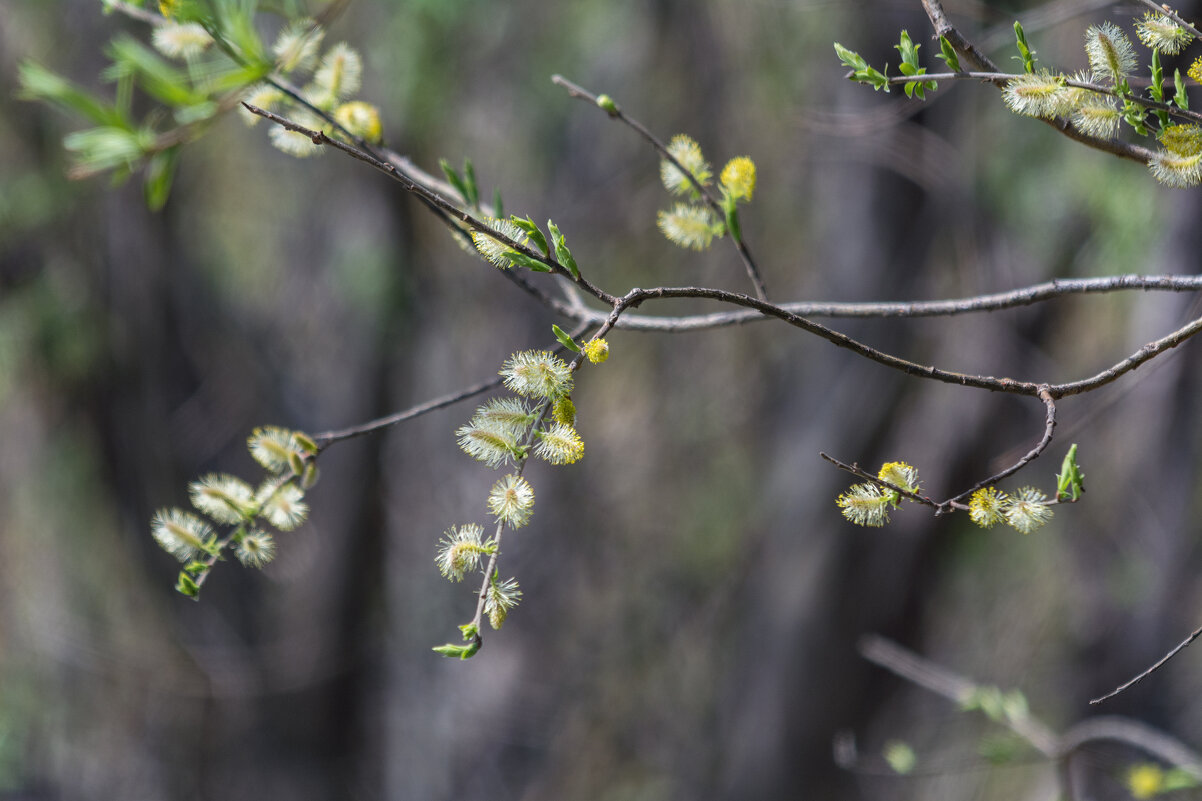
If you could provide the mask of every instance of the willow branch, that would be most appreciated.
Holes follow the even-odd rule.
[[[606,110],[609,116],[626,124],[652,145],[661,157],[673,164],[681,173],[686,176],[694,188],[721,219],[725,219],[725,212],[721,204],[708,188],[701,184],[692,173],[675,158],[661,140],[636,119],[630,117],[615,105]],[[756,264],[743,238],[734,236],[732,232],[730,237],[736,248],[757,296],[761,300],[767,300],[766,288]],[[566,89],[570,97],[580,99],[600,108],[597,96],[560,75],[552,75],[552,82]]]
[[[503,382],[502,377],[488,381],[479,383],[466,388],[389,415],[355,426],[313,434],[312,438],[318,445],[320,451],[337,442],[376,432],[470,398],[500,386]]]
[[[936,35],[946,38],[959,53],[974,67],[981,72],[1000,73],[996,64],[962,34],[948,19],[939,0],[921,0]],[[1147,164],[1156,154],[1149,149],[1115,139],[1102,140],[1085,134],[1066,120],[1058,118],[1049,119],[1039,118],[1065,136],[1086,146],[1123,158]],[[1000,89],[1005,88],[1005,80],[992,79],[988,82]]]
[[[1049,389],[1052,396],[1057,399],[1094,390],[1115,380],[1168,350],[1177,347],[1202,330],[1202,316],[1160,339],[1146,344],[1126,358],[1107,369],[1089,378],[1062,384],[1052,385]]]

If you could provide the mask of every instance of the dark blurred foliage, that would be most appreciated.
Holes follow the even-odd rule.
[[[214,469],[255,477],[244,443],[253,426],[271,423],[315,431],[364,421],[490,377],[510,351],[550,345],[550,314],[457,244],[395,184],[336,154],[299,162],[269,148],[264,130],[230,119],[186,151],[171,201],[159,215],[145,211],[137,184],[67,183],[61,137],[79,122],[14,98],[16,63],[27,57],[97,87],[104,40],[131,21],[103,16],[93,0],[12,0],[0,14],[0,510],[0,796],[27,799],[919,799],[1053,798],[1055,769],[1020,750],[1015,763],[995,768],[977,751],[980,721],[862,661],[856,638],[877,631],[967,676],[1026,692],[1034,712],[1061,729],[1090,715],[1086,702],[1147,665],[1197,625],[1201,351],[1190,343],[1098,392],[1062,401],[1057,445],[1019,479],[1048,489],[1067,444],[1079,441],[1088,495],[1030,537],[907,508],[883,531],[847,525],[833,502],[850,481],[816,456],[819,450],[867,465],[903,458],[919,468],[932,495],[950,495],[1022,455],[1043,429],[1040,404],[910,379],[773,322],[684,335],[614,334],[610,362],[582,373],[575,396],[587,458],[574,467],[530,470],[539,499],[533,524],[507,538],[502,573],[520,578],[525,601],[471,662],[446,661],[430,652],[472,614],[472,589],[438,577],[433,546],[448,525],[484,520],[483,496],[494,476],[456,449],[452,431],[472,413],[467,404],[328,451],[309,524],[282,540],[280,558],[261,573],[219,564],[197,605],[172,592],[176,566],[147,532],[155,508],[186,503],[186,482]],[[587,276],[611,291],[667,283],[745,288],[742,271],[723,241],[701,257],[675,249],[654,229],[655,210],[668,206],[653,153],[629,132],[549,83],[556,71],[613,98],[663,137],[688,131],[715,163],[750,154],[761,178],[743,225],[774,299],[907,300],[1000,291],[1058,276],[1199,272],[1198,194],[1159,188],[1142,167],[1077,148],[1045,126],[1008,115],[987,87],[943,85],[924,105],[844,82],[831,41],[895,65],[897,30],[907,27],[933,56],[919,2],[356,0],[329,31],[366,54],[365,98],[379,102],[393,147],[428,167],[473,158],[486,196],[499,186],[508,210],[558,222]],[[1067,299],[992,315],[923,321],[838,322],[836,328],[909,359],[958,370],[1058,382],[1091,375],[1200,312],[1193,296],[1130,294]],[[1004,63],[1016,13],[1043,58],[1076,69],[1083,28],[1102,13],[1126,23],[1131,8],[1063,3],[949,3],[950,14]],[[1200,743],[1198,652],[1191,652],[1105,708]],[[1098,798],[1122,797],[1120,775],[1138,753],[1117,747],[1078,758],[1079,785]],[[880,749],[891,738],[909,741],[920,761],[913,777],[889,776]],[[836,767],[831,741],[852,732],[861,750],[859,770]],[[669,313],[714,307],[680,302],[643,309]]]

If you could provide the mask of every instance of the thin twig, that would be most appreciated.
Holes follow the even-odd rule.
[[[1032,449],[1013,465],[979,482],[967,490],[950,499],[946,503],[949,507],[980,489],[996,483],[1020,470],[1044,452],[1052,441],[1056,424],[1056,406],[1049,387],[1045,385],[1038,391],[1038,397],[1044,402],[1046,411],[1045,422],[1045,429],[1041,439]]]
[[[1151,666],[1130,680],[1104,695],[1090,701],[1090,705],[1096,705],[1123,692],[1141,681],[1162,667],[1171,659],[1202,635],[1202,627],[1200,627]]]
[[[719,200],[686,168],[672,155],[667,146],[639,121],[627,115],[616,105],[606,112],[612,117],[626,124],[651,144],[661,156],[675,166],[690,182],[701,197],[705,198],[708,204],[721,218],[725,219],[725,212]],[[731,237],[754,288],[756,296],[761,300],[767,300],[766,288],[756,264],[743,238],[735,236],[732,231]],[[597,106],[597,96],[562,76],[557,74],[552,76],[552,82],[566,89],[570,97],[576,98]]]
[[[1146,344],[1129,356],[1111,367],[1087,379],[1051,386],[1050,391],[1053,397],[1057,399],[1090,391],[1112,382],[1124,374],[1131,371],[1165,351],[1179,346],[1202,330],[1202,316],[1160,339]]]
[[[918,503],[932,507],[938,511],[943,504],[939,504],[931,499],[879,478],[865,471],[856,464],[847,464],[821,451],[818,455],[839,468],[848,472],[873,484],[889,490]]]
[[[331,444],[378,431],[454,404],[496,388],[504,382],[502,378],[485,381],[412,407],[359,425],[319,433],[312,436],[321,451]]]

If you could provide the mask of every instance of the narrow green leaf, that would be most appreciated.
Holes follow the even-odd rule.
[[[1016,45],[1021,57],[1014,57],[1024,63],[1024,70],[1028,73],[1034,73],[1035,57],[1035,51],[1031,50],[1020,22],[1016,20],[1013,27],[1016,37]]]
[[[552,272],[553,268],[525,254],[515,250],[510,249],[505,251],[504,258],[517,266],[523,267],[535,272]]]
[[[550,256],[550,250],[546,238],[536,224],[529,218],[524,218],[513,215],[509,219],[521,228],[532,242],[537,245],[544,255]]]
[[[473,164],[470,159],[465,158],[464,169],[463,173],[464,177],[464,181],[468,194],[467,198],[470,206],[479,208],[479,192]]]
[[[575,343],[573,339],[557,325],[553,324],[553,333],[559,342],[565,347],[574,352],[579,353],[581,350],[580,346]]]
[[[565,238],[553,221],[548,220],[547,229],[551,236],[558,263],[567,270],[575,279],[579,280],[580,274],[578,267],[566,244]]]
[[[851,80],[872,85],[875,90],[882,90],[889,91],[889,84],[887,76],[887,65],[885,72],[880,72],[868,65],[866,61],[857,53],[846,48],[836,42],[834,46],[841,61],[853,70],[852,74],[848,76]]]
[[[939,37],[941,53],[935,57],[942,59],[953,72],[959,72],[963,71],[960,64],[957,53],[954,48],[946,37],[941,36]]]
[[[493,200],[494,214],[495,217],[500,218],[504,218],[504,210],[500,188],[494,188]]]
[[[1188,110],[1189,106],[1188,99],[1183,78],[1179,69],[1176,69],[1174,73],[1174,84],[1175,92],[1173,100],[1174,104],[1183,110]]]
[[[480,641],[476,639],[464,645],[454,644],[450,643],[434,647],[432,650],[445,657],[452,658],[457,658],[463,660],[469,659],[477,653],[480,647]]]
[[[1057,477],[1057,500],[1063,502],[1076,502],[1084,492],[1084,477],[1076,460],[1078,444],[1074,443],[1067,452],[1062,463],[1061,470]]]
[[[917,765],[917,757],[912,747],[903,741],[895,740],[886,744],[883,755],[892,770],[901,775],[905,775],[911,773]]]
[[[439,165],[448,181],[455,189],[459,194],[464,203],[471,205],[468,192],[467,187],[459,173],[454,169],[446,159],[439,159]]]
[[[192,577],[186,571],[181,571],[177,579],[177,583],[175,589],[180,593],[190,598],[197,599],[200,591],[200,587]]]
[[[66,110],[83,115],[99,126],[125,128],[132,127],[128,119],[113,106],[103,102],[60,76],[31,61],[24,61],[19,67],[20,98],[26,100],[39,100],[49,102]]]

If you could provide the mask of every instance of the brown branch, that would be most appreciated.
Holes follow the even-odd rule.
[[[1151,666],[1130,680],[1104,695],[1090,701],[1090,705],[1096,705],[1123,692],[1141,681],[1159,669],[1180,652],[1188,646],[1202,634],[1202,627],[1200,627]]]
[[[1045,385],[1038,390],[1038,397],[1044,402],[1046,410],[1045,423],[1045,429],[1042,438],[1033,448],[1013,465],[983,480],[946,502],[949,507],[980,489],[996,483],[1020,470],[1044,452],[1052,441],[1056,424],[1056,407],[1049,386]]]
[[[1166,16],[1188,31],[1198,40],[1202,40],[1202,33],[1194,26],[1185,20],[1165,4],[1164,5],[1153,2],[1150,0],[1139,0],[1139,2],[1161,15]]]
[[[334,443],[375,432],[454,404],[483,393],[500,386],[504,381],[501,377],[480,383],[409,408],[359,425],[319,433],[311,435],[321,451]]]
[[[1158,340],[1146,344],[1129,356],[1111,367],[1087,379],[1050,386],[1050,394],[1057,399],[1090,391],[1112,382],[1124,374],[1133,370],[1167,350],[1177,347],[1202,330],[1202,317],[1199,317],[1181,328]]]

